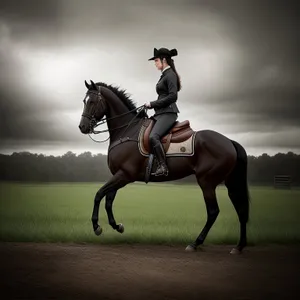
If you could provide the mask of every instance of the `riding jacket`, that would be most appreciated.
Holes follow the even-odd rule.
[[[154,107],[155,115],[166,113],[179,113],[179,110],[176,104],[178,93],[177,77],[175,72],[169,67],[163,71],[161,76],[156,86],[156,91],[158,95],[158,99],[149,103],[153,109]]]

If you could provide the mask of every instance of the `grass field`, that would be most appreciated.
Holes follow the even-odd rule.
[[[122,189],[118,193],[114,203],[114,214],[117,223],[123,223],[125,227],[125,233],[121,234],[113,230],[108,223],[103,200],[100,211],[100,223],[103,229],[103,234],[99,237],[94,235],[90,221],[93,205],[94,196],[101,185],[92,183],[82,184],[32,184],[0,183],[0,240],[19,242],[25,241],[44,242],[109,243],[135,243],[158,244],[187,244],[194,240],[201,230],[206,220],[206,209],[201,191],[198,186],[162,184],[131,184]],[[293,243],[300,243],[300,190],[275,190],[270,187],[250,187],[251,201],[250,222],[248,226],[248,236],[249,244]],[[239,234],[239,225],[237,216],[227,195],[227,191],[224,187],[220,186],[217,191],[220,214],[206,240],[206,244],[236,244]]]

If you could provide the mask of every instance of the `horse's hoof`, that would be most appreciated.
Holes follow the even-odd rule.
[[[118,223],[118,229],[117,230],[119,233],[123,233],[124,231],[124,226],[121,222],[119,225]]]
[[[95,231],[94,229],[95,234],[98,236],[100,236],[102,232],[102,229],[99,225],[96,229]]]
[[[196,247],[192,246],[193,245],[188,245],[185,250],[185,251],[190,252],[196,252],[197,251]]]
[[[243,252],[237,248],[233,248],[230,252],[230,254],[237,255],[235,254],[240,254]]]

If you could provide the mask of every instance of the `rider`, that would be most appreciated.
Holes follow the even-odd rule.
[[[154,56],[147,60],[154,60],[156,68],[162,72],[162,74],[156,86],[156,91],[158,95],[158,100],[144,104],[148,108],[152,108],[156,111],[152,117],[155,121],[155,123],[149,137],[151,146],[159,164],[158,168],[155,173],[155,176],[164,175],[168,176],[168,168],[166,162],[166,157],[164,149],[160,141],[162,137],[168,133],[176,121],[178,116],[179,111],[176,104],[178,93],[181,88],[181,84],[180,79],[175,67],[172,57],[177,55],[177,50],[175,49],[170,50],[166,48],[162,48],[158,49],[154,48]]]

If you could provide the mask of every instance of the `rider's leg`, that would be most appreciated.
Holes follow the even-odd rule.
[[[150,141],[151,148],[153,149],[154,154],[158,160],[159,165],[158,168],[155,173],[155,176],[164,175],[168,175],[168,170],[166,162],[166,157],[165,152],[161,143],[161,138],[168,133],[176,121],[177,119],[177,114],[173,113],[166,113],[153,117],[157,120],[156,121],[152,129],[149,137]]]

